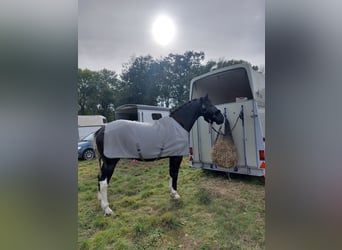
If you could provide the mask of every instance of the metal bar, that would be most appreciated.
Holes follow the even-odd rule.
[[[247,163],[246,150],[246,133],[245,129],[244,116],[244,107],[242,104],[241,107],[240,118],[242,121],[243,137],[243,141],[244,157],[245,167],[247,167]]]

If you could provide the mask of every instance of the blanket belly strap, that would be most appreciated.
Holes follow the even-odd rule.
[[[160,152],[157,158],[157,160],[160,159],[160,158],[162,155],[164,148],[164,144],[163,144],[160,150]]]
[[[139,143],[136,143],[137,150],[139,157],[141,161],[144,161],[144,159],[141,153],[141,149],[140,148]]]
[[[141,150],[139,143],[136,143],[137,152],[139,157],[141,161],[144,161],[145,160],[142,155]],[[161,158],[164,148],[164,144],[163,144],[158,155],[156,159],[157,159],[157,160]]]

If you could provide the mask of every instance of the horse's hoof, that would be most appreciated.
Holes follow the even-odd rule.
[[[105,210],[105,216],[110,216],[113,212],[108,206]]]
[[[179,200],[181,198],[179,194],[175,194],[174,197],[175,200]]]
[[[176,192],[171,192],[171,197],[175,200],[179,200],[181,198],[179,194]]]

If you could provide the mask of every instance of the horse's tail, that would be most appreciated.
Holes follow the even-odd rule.
[[[99,171],[101,172],[102,158],[101,154],[99,152],[97,142],[97,137],[101,130],[100,128],[99,130],[98,130],[94,133],[93,142],[93,146],[95,154],[95,156],[98,160]]]

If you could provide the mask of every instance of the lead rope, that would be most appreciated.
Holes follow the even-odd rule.
[[[225,134],[221,132],[222,126],[222,124],[218,130],[216,130],[212,125],[211,123],[209,126],[208,133],[209,135],[211,130],[215,131],[218,135],[223,135],[224,137]]]
[[[220,135],[225,136],[226,134],[221,132],[222,126],[222,124],[218,130],[217,130],[211,125],[213,124],[210,124],[208,133],[210,133],[211,130],[215,131],[218,135]],[[232,128],[231,129],[231,133],[234,130],[239,120],[240,116],[240,114],[239,114],[236,119]],[[224,116],[224,125],[227,119],[228,122],[227,116],[226,118],[226,113]]]
[[[226,135],[221,132],[222,126],[222,124],[220,127],[218,131],[211,125],[213,124],[210,124],[209,127],[208,133],[209,135],[212,130],[216,132],[217,134],[215,141],[216,142],[220,134],[221,135],[223,136]]]
[[[240,117],[240,115],[238,115],[235,122],[234,123],[233,127],[232,127],[231,131],[233,131],[236,126],[238,121]]]

